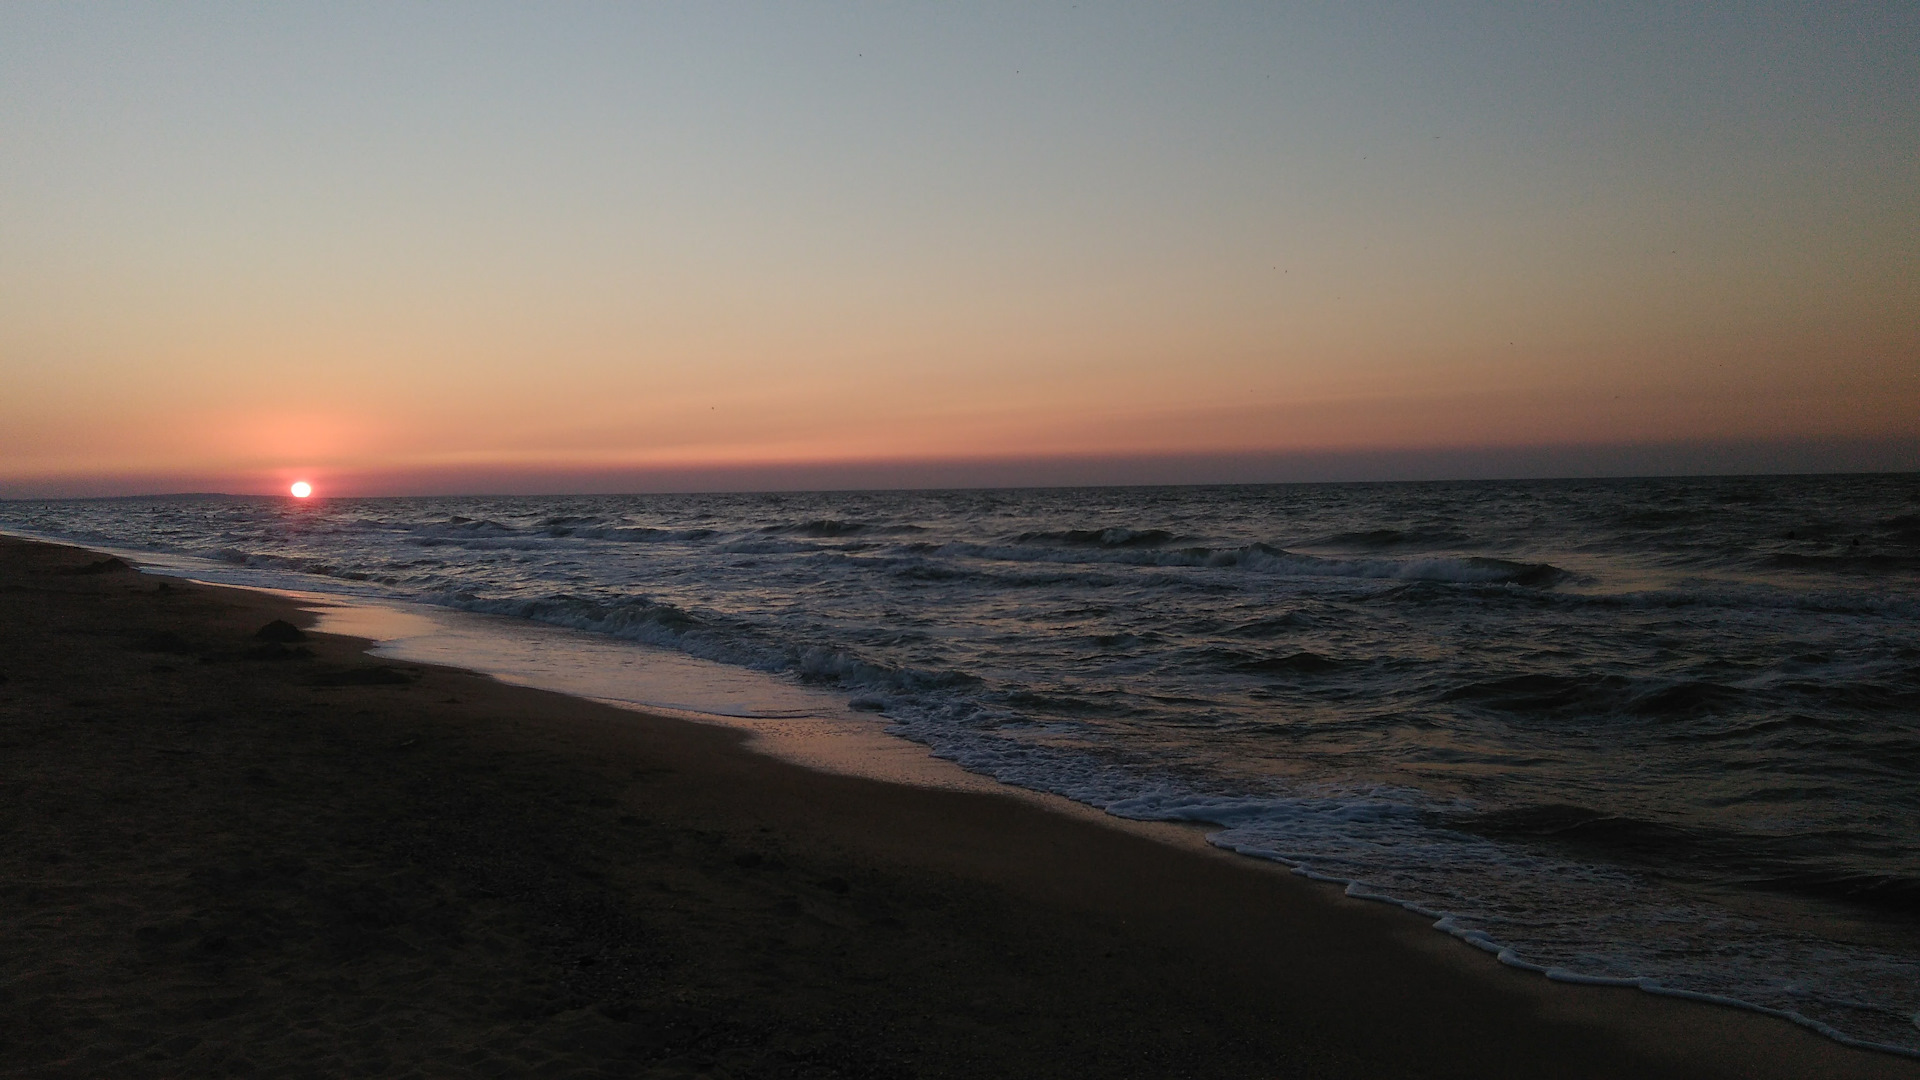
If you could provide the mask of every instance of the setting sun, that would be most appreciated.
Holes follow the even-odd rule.
[[[291,486],[290,490],[292,495],[297,498],[306,498],[310,496],[312,492],[312,488],[310,484],[304,481],[296,481]]]

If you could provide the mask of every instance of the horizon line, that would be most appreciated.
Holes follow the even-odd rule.
[[[0,502],[60,502],[179,499],[281,499],[300,502],[399,500],[429,498],[613,498],[666,496],[882,494],[960,492],[1069,491],[1095,489],[1306,487],[1477,484],[1547,484],[1593,482],[1795,479],[1920,476],[1920,468],[1765,472],[1601,474],[1557,476],[1523,476],[1184,482],[1028,484],[879,487],[721,489],[699,490],[563,491],[521,492],[498,490],[329,495],[318,493],[298,498],[284,492],[184,491],[64,496],[56,495],[0,496]]]
[[[1057,489],[1071,488],[1631,479],[1702,477],[1897,474],[1920,471],[1920,434],[1700,440],[1612,444],[1243,451],[966,458],[656,465],[487,463],[338,467],[312,462],[270,467],[103,470],[0,479],[0,500],[213,495],[278,495],[297,479],[314,483],[317,497],[377,497],[820,492]]]

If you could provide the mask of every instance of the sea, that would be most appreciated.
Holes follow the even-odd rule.
[[[1920,475],[1848,475],[1597,480],[554,497],[288,498],[211,496],[0,502],[0,530],[162,556],[211,580],[479,613],[500,624],[564,626],[578,641],[658,660],[687,659],[840,701],[862,723],[996,782],[1063,796],[1122,819],[1207,823],[1211,843],[1409,910],[1508,963],[1559,980],[1639,987],[1774,1013],[1846,1042],[1920,1054]]]

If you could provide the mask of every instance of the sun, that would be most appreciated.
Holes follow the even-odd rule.
[[[291,493],[294,497],[303,499],[309,497],[312,493],[312,486],[305,481],[297,481],[292,484],[290,489]]]

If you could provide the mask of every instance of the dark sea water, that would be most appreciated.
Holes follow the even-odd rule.
[[[428,498],[320,501],[211,497],[0,503],[0,529],[216,559],[260,584],[389,596],[560,624],[835,688],[879,723],[974,771],[1137,818],[1215,822],[1214,841],[1424,912],[1448,931],[1558,979],[1632,981],[1651,989],[1736,999],[1865,1043],[1920,1047],[1920,477],[1908,475],[1589,481],[615,497]]]

